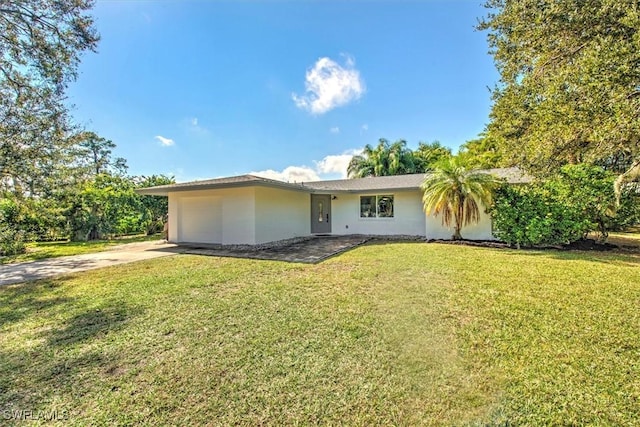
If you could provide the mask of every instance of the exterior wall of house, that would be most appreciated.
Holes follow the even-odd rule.
[[[311,228],[310,193],[265,187],[242,187],[224,189],[175,192],[169,193],[169,241],[179,243],[258,244],[296,237],[309,235]],[[442,226],[440,217],[426,216],[422,209],[422,192],[413,191],[346,193],[337,193],[331,204],[331,233],[335,235],[361,234],[378,235],[418,235],[433,239],[450,239],[453,231]],[[360,218],[360,195],[394,195],[394,218]],[[491,233],[491,217],[482,211],[480,224],[463,227],[462,235],[465,239],[480,240],[495,240]]]
[[[169,193],[168,196],[168,239],[169,242],[178,243],[178,222],[179,224],[178,215],[178,193]]]
[[[245,188],[189,191],[169,193],[169,241],[179,243],[251,244],[256,244],[255,221],[255,187]]]
[[[473,240],[496,240],[492,233],[492,223],[490,215],[485,212],[485,207],[480,207],[481,212],[480,221],[478,224],[465,226],[461,229],[461,234],[464,239]],[[426,237],[430,239],[451,239],[453,232],[453,228],[447,228],[442,225],[442,220],[441,216],[435,217],[429,215],[426,219]]]
[[[305,192],[263,187],[256,187],[255,194],[256,244],[310,235],[310,194]]]
[[[178,240],[184,242],[213,242],[217,243],[222,241],[222,201],[220,197],[205,195],[181,196],[178,205],[178,218],[182,219],[178,222]]]
[[[425,216],[422,208],[421,199],[422,193],[418,191],[387,191],[385,192],[365,192],[361,194],[343,193],[336,194],[336,199],[332,200],[331,208],[332,212],[332,234],[342,235],[351,234],[394,235],[406,235],[425,236]],[[367,195],[394,195],[394,218],[360,218],[360,196]]]
[[[223,234],[222,244],[256,244],[255,219],[255,187],[242,188],[218,190],[223,200],[223,220],[222,224]]]

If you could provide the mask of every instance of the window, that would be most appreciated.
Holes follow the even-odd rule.
[[[393,206],[394,208],[393,200],[393,196],[377,196],[378,217],[394,217]]]
[[[360,218],[394,218],[394,197],[391,195],[380,195],[378,196],[360,196]]]

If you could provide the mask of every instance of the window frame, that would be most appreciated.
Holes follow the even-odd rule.
[[[395,194],[386,194],[371,194],[359,195],[358,216],[360,220],[391,220],[395,219]],[[391,201],[391,215],[380,216],[380,201],[384,198],[389,198]],[[373,199],[372,203],[370,202],[364,206],[375,206],[375,212],[373,212],[373,215],[363,215],[363,198]]]

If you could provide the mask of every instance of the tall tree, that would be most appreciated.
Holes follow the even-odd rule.
[[[418,148],[413,153],[416,172],[426,172],[434,169],[435,165],[443,160],[452,156],[452,153],[450,148],[442,146],[438,140],[431,143],[419,142]]]
[[[487,208],[491,206],[493,192],[502,181],[492,175],[473,169],[467,169],[459,158],[453,157],[444,160],[438,164],[435,170],[427,176],[421,187],[424,192],[423,199],[423,204],[426,215],[442,216],[442,224],[447,227],[454,226],[453,241],[462,239],[461,230],[463,226],[480,222],[480,206]]]
[[[162,231],[165,221],[166,223],[168,212],[168,198],[163,196],[146,196],[140,196],[142,211],[142,221],[146,228],[146,233],[150,235]],[[153,175],[151,176],[141,176],[136,181],[136,187],[141,188],[172,184],[175,184],[175,177],[163,175]]]
[[[93,26],[93,20],[88,12],[93,5],[93,0],[22,0],[18,1],[0,0],[0,187],[18,193],[25,191],[33,193],[48,174],[65,161],[65,153],[69,146],[69,141],[66,137],[70,126],[64,99],[66,86],[77,77],[77,68],[82,52],[95,49],[99,38]]]
[[[119,222],[126,217],[130,217],[135,210],[142,210],[139,202],[139,198],[133,191],[135,184],[132,178],[126,176],[127,165],[125,158],[113,157],[113,150],[117,147],[112,141],[99,136],[93,132],[84,131],[73,136],[74,144],[73,149],[74,163],[67,173],[67,184],[64,189],[73,201],[70,205],[69,216],[73,225],[73,239],[82,239],[86,237],[90,240],[102,238],[104,234],[118,233]],[[118,214],[122,218],[115,218]]]
[[[497,143],[485,134],[481,134],[478,138],[468,141],[461,145],[458,154],[468,166],[481,169],[487,169],[496,168],[504,165],[502,153]]]
[[[74,137],[77,140],[75,154],[80,167],[85,170],[88,174],[95,176],[107,173],[114,173],[120,175],[124,175],[128,167],[124,158],[118,157],[113,159],[112,151],[117,145],[111,141],[99,136],[93,132],[81,132]]]
[[[488,132],[511,162],[522,166],[532,173],[542,176],[550,175],[563,164],[585,162],[605,165],[613,159],[628,159],[623,172],[619,175],[618,186],[640,176],[640,34],[640,3],[636,0],[488,0],[485,5],[490,11],[478,27],[488,31],[488,41],[500,75],[500,82],[493,94],[494,101]]]
[[[367,143],[362,154],[353,157],[348,166],[348,175],[353,178],[360,178],[370,176],[384,176],[411,173],[415,173],[415,167],[413,153],[406,145],[406,141],[399,140],[391,144],[386,139],[381,138],[377,146],[373,147]]]

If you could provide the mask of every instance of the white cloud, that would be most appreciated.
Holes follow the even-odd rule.
[[[191,134],[197,136],[207,136],[210,134],[210,130],[201,125],[197,117],[192,117],[187,119],[183,123],[185,126],[187,131]]]
[[[346,151],[339,155],[329,155],[318,161],[314,161],[315,168],[311,168],[307,166],[290,166],[281,171],[271,170],[271,169],[262,171],[250,172],[250,174],[272,179],[288,182],[302,182],[317,181],[326,178],[334,179],[336,174],[340,178],[347,178],[347,167],[353,156],[361,153],[363,149],[352,149]],[[327,178],[326,175],[334,175]]]
[[[367,132],[369,129],[369,128],[368,124],[363,124],[361,127],[361,133]]]
[[[362,150],[358,149],[356,150],[349,150],[339,155],[329,155],[323,158],[322,160],[314,162],[316,165],[316,169],[319,174],[339,174],[343,178],[347,178],[347,168],[353,156],[362,152]]]
[[[316,181],[320,179],[315,170],[305,166],[290,166],[281,171],[281,172],[269,169],[264,171],[250,172],[250,174],[276,180],[288,182],[303,182]]]
[[[344,67],[327,57],[322,57],[306,72],[305,85],[305,91],[304,95],[291,94],[296,106],[315,114],[322,114],[360,98],[365,93],[365,85],[360,73],[355,67],[355,61],[351,56],[342,55],[346,57]]]
[[[336,134],[340,133],[340,128],[336,126],[337,127],[331,127],[330,129],[330,133]]]
[[[155,140],[156,138],[160,143],[163,146],[171,146],[175,144],[175,140],[171,139],[158,135],[159,136],[155,136]]]

